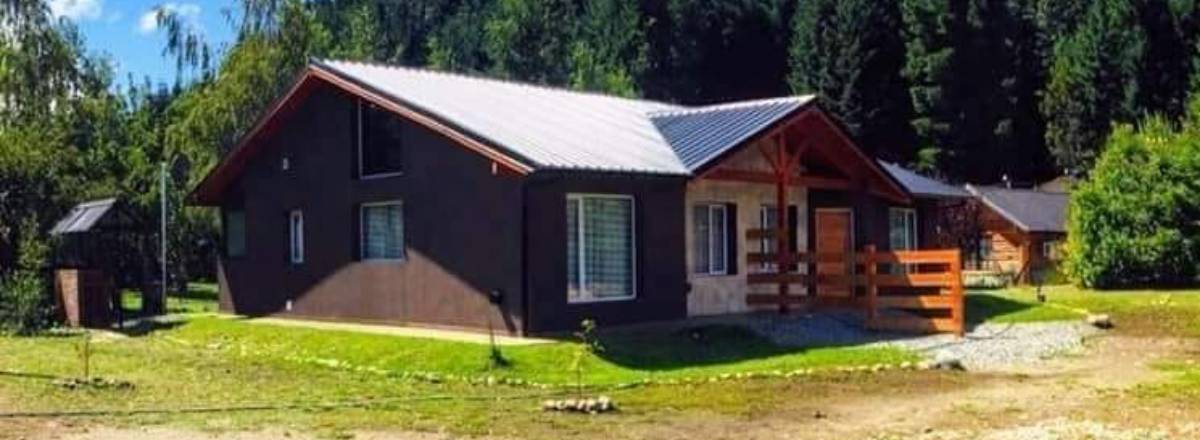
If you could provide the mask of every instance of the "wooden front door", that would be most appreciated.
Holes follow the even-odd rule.
[[[850,297],[852,290],[847,282],[853,266],[853,214],[849,209],[836,208],[832,209],[817,209],[815,213],[815,253],[820,254],[839,254],[844,256],[839,262],[818,262],[816,270],[818,275],[836,275],[847,276],[835,283],[828,283],[818,279],[817,288],[817,295],[827,297]]]

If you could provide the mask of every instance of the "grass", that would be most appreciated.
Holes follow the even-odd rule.
[[[186,313],[214,313],[218,311],[217,306],[218,286],[214,283],[190,282],[186,292],[167,292],[167,312],[173,314]],[[122,308],[128,311],[139,312],[142,308],[142,293],[131,290],[123,290],[121,294]]]
[[[133,390],[68,390],[53,384],[52,378],[80,376],[79,336],[0,337],[0,412],[193,407],[333,402],[369,399],[378,402],[369,407],[328,410],[290,410],[204,414],[151,414],[96,421],[133,425],[164,423],[208,430],[260,429],[265,426],[321,432],[333,437],[346,430],[394,429],[441,430],[466,434],[489,434],[559,438],[562,430],[611,430],[613,426],[586,418],[543,414],[537,407],[551,393],[569,393],[575,376],[570,364],[582,346],[574,342],[502,347],[509,368],[488,369],[489,348],[485,345],[371,334],[277,326],[215,316],[193,316],[181,323],[128,337],[97,338],[91,363],[94,375],[133,382]],[[915,359],[912,354],[898,350],[839,347],[801,349],[783,348],[736,327],[708,326],[696,332],[664,333],[638,332],[601,335],[604,352],[584,354],[584,382],[606,386],[645,379],[706,378],[735,373],[891,363]],[[798,382],[778,379],[604,389],[626,408],[619,416],[622,423],[653,423],[653,414],[682,411],[739,415],[786,400],[782,392]],[[480,386],[457,380],[430,381],[405,379],[405,371],[479,377],[488,375],[565,386],[548,390],[524,386]],[[802,380],[826,380],[819,375]]]
[[[1101,291],[1082,289],[1070,285],[1043,286],[1042,291],[1047,299],[1046,304],[1039,303],[1036,298],[1036,290],[1030,286],[998,291],[973,291],[967,296],[966,315],[970,322],[1030,322],[1079,319],[1090,313],[1110,314],[1116,324],[1116,331],[1122,334],[1142,336],[1181,336],[1200,337],[1200,290],[1139,290]]]

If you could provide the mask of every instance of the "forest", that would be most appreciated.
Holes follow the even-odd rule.
[[[311,58],[353,59],[460,72],[685,104],[814,93],[869,153],[954,182],[1030,184],[1060,175],[1088,176],[1115,124],[1135,124],[1150,117],[1168,127],[1185,119],[1189,92],[1200,82],[1200,7],[1190,0],[242,0],[227,14],[236,36],[229,44],[215,45],[166,7],[156,16],[167,37],[161,53],[178,64],[179,76],[167,85],[132,77],[119,82],[109,56],[88,51],[73,22],[54,18],[44,0],[8,0],[0,10],[0,271],[42,269],[47,257],[46,231],[72,204],[95,197],[122,196],[150,218],[157,218],[159,164],[169,169],[169,260],[174,279],[211,278],[217,226],[214,212],[185,205],[187,194]]]

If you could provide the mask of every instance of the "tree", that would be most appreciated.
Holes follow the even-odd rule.
[[[632,0],[593,0],[585,4],[576,37],[571,49],[570,82],[572,88],[604,92],[629,97],[639,96],[637,81],[645,72],[647,52],[643,22],[636,3]]]
[[[649,98],[693,104],[777,96],[787,93],[787,57],[790,28],[787,24],[792,14],[794,0],[682,0],[652,1],[643,1],[643,13],[650,24],[648,31],[650,62],[647,76],[641,87]]]
[[[485,50],[492,64],[491,71],[498,76],[537,83],[558,85],[567,84],[571,74],[568,61],[571,56],[571,47],[576,28],[575,22],[579,12],[579,7],[574,0],[499,0],[494,13],[485,24]]]
[[[1131,121],[1137,116],[1138,76],[1145,44],[1145,38],[1134,7],[1126,0],[1104,0],[1093,3],[1089,8],[1084,21],[1074,33],[1056,45],[1047,87],[1041,109],[1047,120],[1046,138],[1049,149],[1060,166],[1074,173],[1084,173],[1089,170],[1114,122]]]
[[[793,21],[793,37],[790,53],[791,72],[788,79],[791,87],[796,93],[814,93],[820,96],[823,105],[843,122],[849,131],[868,152],[892,161],[909,161],[913,156],[914,135],[910,124],[911,110],[907,87],[901,73],[905,58],[903,42],[898,38],[901,22],[900,12],[896,3],[867,0],[809,0],[801,3]]]

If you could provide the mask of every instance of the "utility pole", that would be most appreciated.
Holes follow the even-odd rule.
[[[160,263],[161,276],[158,306],[160,308],[159,313],[165,312],[166,304],[166,296],[168,279],[167,264],[167,185],[167,165],[165,161],[160,163]]]

